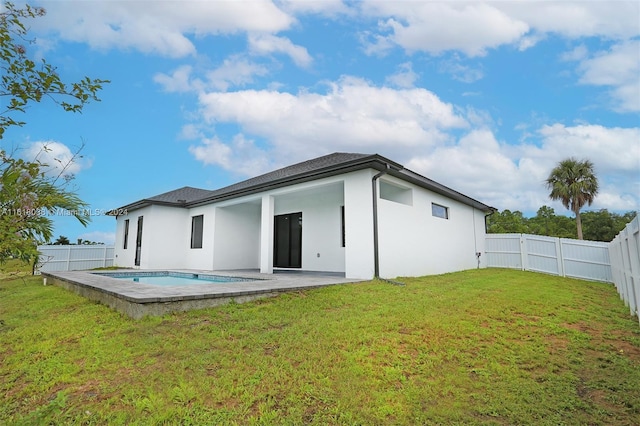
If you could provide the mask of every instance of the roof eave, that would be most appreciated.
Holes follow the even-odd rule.
[[[405,169],[402,165],[377,154],[363,157],[292,176],[289,176],[244,188],[207,197],[187,203],[177,203],[148,199],[144,199],[107,212],[107,215],[118,216],[152,205],[159,205],[182,208],[190,208],[250,195],[295,184],[303,183],[319,179],[370,168],[379,171],[385,171],[390,175],[414,184],[483,211],[488,214],[496,211],[496,209],[409,170]]]
[[[387,164],[393,167],[400,168],[403,166],[376,154],[369,156],[334,165],[293,176],[285,177],[265,183],[222,194],[204,198],[187,204],[186,207],[194,207],[215,202],[224,201],[242,196],[250,195],[295,184],[307,182],[323,178],[360,170],[371,168],[378,170],[387,170]]]
[[[144,208],[153,205],[160,205],[164,206],[173,207],[183,208],[187,207],[186,203],[179,203],[162,201],[146,199],[143,199],[127,205],[114,209],[107,211],[106,215],[115,217],[125,215],[130,212]]]

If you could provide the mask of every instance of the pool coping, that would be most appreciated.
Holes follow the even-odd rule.
[[[160,270],[140,270],[122,269],[99,271],[82,271],[42,272],[44,283],[60,286],[90,299],[107,305],[135,319],[150,315],[162,315],[173,312],[217,306],[231,302],[241,303],[265,297],[272,297],[282,293],[361,281],[356,279],[349,279],[329,273],[285,273],[263,274],[258,272],[242,270],[224,271],[198,270],[169,268]],[[236,277],[250,280],[225,283],[200,284],[180,286],[157,286],[130,282],[106,276],[103,274],[125,272],[163,272],[166,271],[182,273]]]

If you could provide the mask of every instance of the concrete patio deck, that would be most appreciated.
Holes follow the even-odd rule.
[[[137,319],[147,316],[157,316],[169,313],[217,306],[231,302],[241,303],[261,298],[272,297],[285,292],[297,291],[325,286],[357,282],[362,280],[347,279],[333,274],[294,272],[279,272],[272,274],[262,274],[258,272],[241,270],[227,271],[215,271],[172,269],[168,271],[177,272],[238,277],[254,280],[236,282],[188,285],[184,286],[155,286],[116,279],[102,274],[118,272],[155,272],[150,270],[128,270],[90,271],[42,272],[45,285],[54,284],[106,305],[132,318]]]

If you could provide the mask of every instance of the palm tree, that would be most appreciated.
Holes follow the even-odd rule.
[[[569,158],[560,162],[552,171],[546,181],[547,188],[551,190],[549,197],[553,200],[560,200],[565,207],[573,212],[576,217],[577,231],[578,239],[583,239],[582,226],[580,214],[581,208],[586,204],[591,205],[598,191],[598,181],[594,171],[594,166],[592,162],[588,160],[579,161],[573,158]]]
[[[53,244],[54,245],[70,245],[70,242],[68,238],[64,236],[60,235]]]

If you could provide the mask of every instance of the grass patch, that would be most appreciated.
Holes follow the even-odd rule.
[[[136,321],[58,287],[42,286],[40,278],[0,281],[0,423],[20,424],[65,423],[99,424],[112,423],[159,424],[516,424],[636,424],[640,414],[640,328],[610,285],[510,270],[490,269],[403,280],[405,287],[375,281],[286,294],[276,298]]]
[[[26,277],[32,275],[32,267],[27,263],[21,261],[17,259],[9,259],[0,265],[0,281],[10,280],[18,278]]]
[[[134,268],[115,266],[108,266],[104,267],[100,267],[94,268],[91,270],[101,271],[108,270],[106,271],[113,270],[132,269]]]

